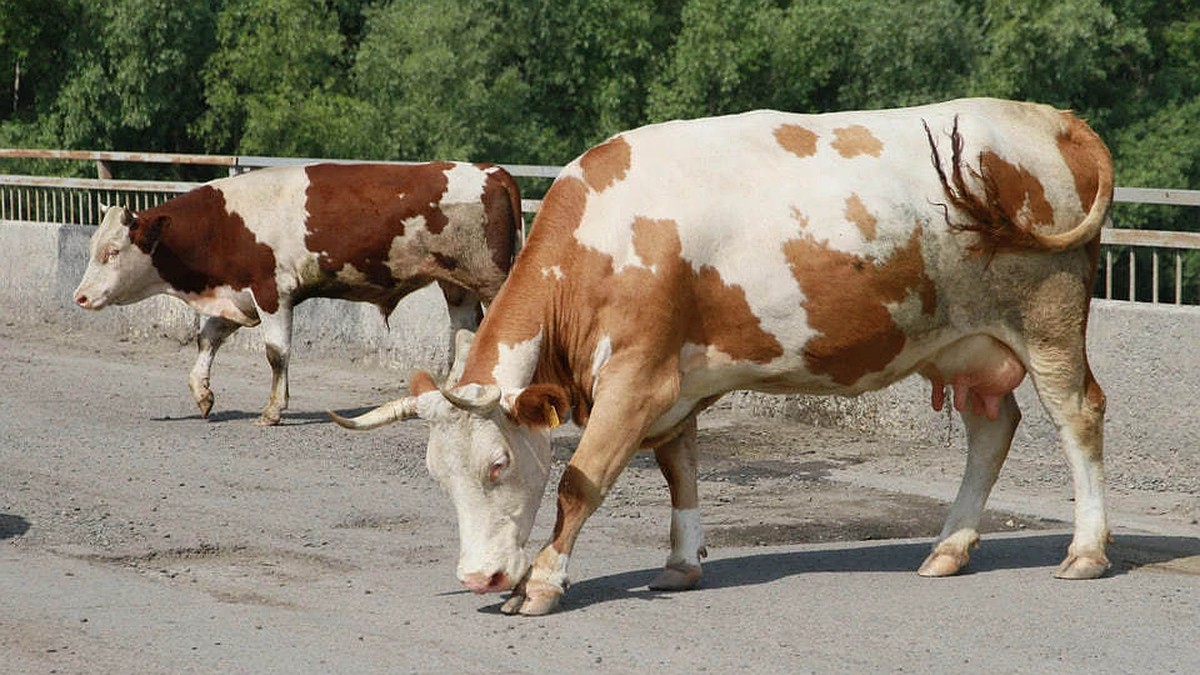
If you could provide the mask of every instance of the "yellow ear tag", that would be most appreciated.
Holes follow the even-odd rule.
[[[554,406],[548,402],[544,402],[544,414],[550,429],[552,429],[560,425],[561,423]]]

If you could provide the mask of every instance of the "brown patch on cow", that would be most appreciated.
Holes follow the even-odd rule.
[[[684,340],[689,343],[714,347],[735,360],[766,363],[782,355],[782,346],[775,337],[761,329],[761,320],[752,312],[742,287],[725,283],[716,268],[704,264],[698,271],[681,257],[682,249],[676,221],[637,218],[632,227],[634,248],[641,259],[654,268],[654,279],[643,281],[623,278],[637,274],[631,270],[620,273],[613,282],[628,287],[631,297],[641,297],[640,303],[635,300],[633,304],[647,305],[650,311],[664,311],[670,314],[660,325],[685,327]],[[655,289],[672,297],[655,297],[646,293]]]
[[[1049,225],[1054,223],[1054,209],[1046,198],[1044,187],[1039,179],[1022,166],[1012,164],[991,151],[981,152],[980,163],[982,175],[995,186],[997,205],[1007,215],[1010,220],[1024,229],[1031,230],[1040,225]]]
[[[1070,112],[1062,112],[1061,116],[1065,124],[1065,128],[1056,138],[1059,150],[1073,177],[1082,208],[1085,213],[1091,209],[1102,181],[1107,185],[1113,182],[1110,174],[1105,181],[1101,174],[1105,172],[1111,174],[1112,161],[1109,151],[1098,135],[1084,122]]]
[[[877,235],[877,227],[878,219],[868,211],[865,205],[857,194],[853,194],[846,201],[845,215],[848,221],[856,225],[866,241],[873,241]]]
[[[943,166],[937,142],[927,123],[923,123],[931,151],[931,160],[949,204],[967,216],[968,221],[951,221],[948,205],[941,204],[948,227],[953,231],[977,233],[979,241],[969,246],[969,250],[991,256],[998,252],[1037,249],[1041,246],[1034,230],[1036,224],[1053,222],[1053,207],[1047,202],[1041,182],[1022,167],[1013,165],[991,151],[980,153],[979,168],[968,166],[962,159],[964,141],[959,131],[959,122],[956,116],[950,136],[951,154],[949,175]],[[975,185],[968,185],[967,175],[974,179]]]
[[[519,187],[510,174],[502,170],[494,169],[486,174],[483,195],[487,224],[484,229],[487,244],[493,262],[498,270],[508,273],[516,253],[516,248],[520,235],[520,231],[524,226]],[[482,170],[490,169],[490,165],[476,165]]]
[[[579,160],[584,180],[591,189],[598,192],[603,191],[625,177],[631,166],[631,148],[623,136],[617,136],[602,144],[594,147],[586,152]]]
[[[276,257],[269,245],[258,242],[239,214],[228,212],[223,193],[211,186],[206,185],[171,200],[162,205],[136,213],[136,222],[130,228],[130,239],[143,251],[151,255],[153,264],[161,277],[178,291],[202,295],[221,285],[237,290],[251,290],[259,307],[271,314],[279,309],[279,296],[275,277]]]
[[[572,547],[574,536],[580,530],[579,526],[603,499],[599,487],[581,470],[575,466],[568,464],[559,483],[557,500],[558,510],[552,536],[551,545],[559,552],[569,551]],[[561,538],[568,521],[576,523],[570,530],[572,533],[571,542]]]
[[[405,222],[419,217],[423,220],[425,229],[434,234],[439,234],[449,221],[439,204],[448,187],[446,172],[454,166],[448,162],[420,165],[349,165],[319,164],[306,167],[309,185],[306,190],[307,230],[305,246],[318,255],[319,266],[324,273],[332,275],[349,265],[357,269],[369,283],[382,288],[390,288],[395,282],[387,259],[394,239],[405,234]]]
[[[782,245],[789,266],[805,297],[802,305],[807,312],[809,325],[820,334],[807,342],[804,347],[805,363],[812,372],[828,375],[837,384],[851,386],[866,374],[882,371],[904,347],[907,338],[895,323],[886,304],[902,302],[912,291],[919,294],[924,314],[932,314],[937,307],[933,281],[926,275],[921,250],[921,227],[916,227],[905,245],[899,248],[886,260],[859,257],[851,253],[831,249],[828,242],[819,242],[809,236],[787,241]]]
[[[796,124],[784,124],[774,130],[774,136],[777,142],[786,150],[802,158],[814,155],[816,151],[818,136],[815,132]]]
[[[409,376],[409,388],[411,396],[420,396],[431,391],[439,389],[433,377],[429,372],[422,370],[416,370]]]
[[[869,155],[875,157],[879,157],[883,149],[883,143],[865,127],[860,125],[853,125],[848,127],[839,128],[835,130],[835,139],[832,144],[833,148],[839,152],[843,157],[850,158],[860,155]]]

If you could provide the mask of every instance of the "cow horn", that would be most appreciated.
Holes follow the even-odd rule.
[[[471,393],[456,393],[468,388],[462,387],[451,390],[442,390],[443,396],[451,403],[461,409],[482,415],[486,415],[496,408],[501,398],[501,389],[494,384],[469,386]]]
[[[395,422],[417,417],[417,398],[413,396],[408,396],[384,404],[364,414],[351,418],[346,418],[332,411],[327,411],[333,421],[344,428],[355,430],[369,430]]]

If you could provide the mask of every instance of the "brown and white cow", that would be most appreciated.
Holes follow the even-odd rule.
[[[357,164],[318,164],[267,169],[216,180],[153,208],[133,213],[125,208],[108,208],[90,244],[90,262],[75,293],[75,302],[86,310],[133,303],[161,292],[181,299],[208,317],[198,335],[199,354],[188,380],[202,416],[208,416],[215,399],[209,385],[213,357],[225,339],[240,327],[262,324],[267,357],[273,372],[271,393],[258,423],[276,425],[288,403],[287,375],[294,305],[313,296],[373,302],[386,318],[405,295],[437,280],[449,307],[452,330],[476,327],[482,315],[480,300],[491,303],[509,271],[522,225],[519,190],[510,175],[498,166],[445,162],[413,165]]]
[[[964,479],[938,541],[918,572],[930,576],[952,575],[966,566],[983,508],[1021,416],[1012,390],[1029,374],[1057,429],[1075,481],[1075,535],[1058,577],[1095,578],[1108,568],[1102,465],[1103,396],[1085,356],[1085,331],[1101,226],[1108,221],[1113,185],[1111,156],[1098,136],[1073,114],[1034,104],[975,98],[909,109],[810,115],[765,111],[648,126],[612,137],[571,163],[550,189],[512,273],[479,329],[455,387],[441,392],[427,375],[413,379],[412,395],[342,423],[363,429],[415,414],[431,422],[427,464],[457,506],[461,545],[458,577],[475,592],[515,589],[503,610],[535,615],[553,610],[567,586],[567,562],[581,528],[638,448],[652,448],[672,492],[671,553],[653,588],[686,589],[699,582],[704,541],[697,509],[695,415],[725,392],[736,389],[853,396],[919,373],[933,382],[933,407],[942,407],[947,383],[967,428],[969,457]],[[550,466],[550,429],[569,414],[585,431],[558,487],[558,514],[551,541],[531,562],[523,551]]]

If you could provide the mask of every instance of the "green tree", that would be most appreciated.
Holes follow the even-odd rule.
[[[54,127],[62,145],[72,148],[104,148],[138,150],[188,151],[196,148],[188,133],[188,123],[202,110],[202,88],[196,75],[210,49],[214,14],[210,3],[203,0],[115,0],[90,6],[81,18],[84,26],[95,27],[95,44],[79,46],[80,54],[54,104]]]
[[[217,46],[202,72],[207,110],[193,128],[210,151],[314,157],[356,157],[369,153],[371,148],[363,144],[364,135],[359,132],[357,120],[368,113],[362,103],[349,95],[346,75],[349,41],[341,32],[341,17],[325,3],[317,0],[252,0],[230,3],[219,13],[215,31]]]

